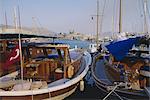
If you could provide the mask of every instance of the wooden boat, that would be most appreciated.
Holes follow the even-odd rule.
[[[103,98],[106,99],[110,94],[118,97],[121,99],[144,99],[149,99],[150,93],[149,95],[149,90],[148,90],[150,86],[149,80],[150,80],[149,74],[149,70],[150,66],[149,59],[148,57],[142,57],[141,55],[144,53],[149,54],[149,51],[139,51],[141,50],[135,51],[134,49],[134,52],[129,50],[129,52],[123,56],[122,55],[126,48],[130,48],[132,47],[131,42],[133,41],[130,41],[131,44],[128,45],[125,43],[127,46],[126,45],[124,49],[121,49],[123,45],[118,45],[118,43],[123,43],[121,42],[111,43],[108,48],[106,45],[110,54],[108,54],[102,55],[101,53],[95,56],[92,68],[92,75],[96,84],[97,87],[102,91],[108,95]],[[110,48],[109,47],[115,47],[115,48]],[[146,43],[150,40],[148,38],[148,40]],[[117,49],[116,47],[121,46],[118,48]],[[128,40],[126,41],[130,40],[131,39],[126,39]],[[126,40],[123,40],[124,43]],[[121,56],[121,60],[120,58]]]
[[[149,85],[149,70],[145,70],[150,68],[149,67],[149,51],[144,51],[141,49],[133,50],[132,48],[134,44],[138,47],[146,46],[144,47],[149,48],[149,41],[150,43],[149,37],[148,30],[144,30],[147,36],[144,36],[136,37],[136,35],[132,35],[129,33],[128,35],[122,31],[122,4],[122,0],[119,0],[119,18],[118,35],[119,37],[114,38],[112,42],[107,46],[106,47],[108,50],[110,54],[104,54],[104,55],[101,53],[95,56],[94,59],[95,62],[93,62],[91,70],[92,71],[92,75],[97,87],[101,89],[99,90],[102,91],[107,94],[104,98],[103,100],[107,99],[110,95],[114,95],[118,97],[120,99],[149,99],[150,94]],[[145,23],[145,29],[147,29],[146,24],[146,13],[147,13],[146,9],[144,9],[144,13],[145,19],[144,17]],[[146,0],[142,2],[144,8],[147,8],[147,2]]]
[[[84,88],[84,84],[83,79],[87,72],[89,68],[89,66],[91,62],[91,57],[89,53],[85,51],[79,50],[74,51],[70,52],[68,47],[69,46],[64,44],[50,43],[30,43],[24,42],[24,44],[22,39],[22,54],[23,70],[21,70],[20,60],[5,68],[3,66],[7,59],[8,53],[10,53],[18,42],[18,40],[16,39],[2,39],[0,43],[1,43],[1,52],[0,52],[2,56],[1,55],[0,68],[1,72],[0,85],[0,99],[3,100],[22,100],[20,99],[29,100],[42,100],[40,99],[49,100],[58,100],[63,99],[67,97],[73,93],[80,84],[81,90],[85,89]],[[19,78],[23,76],[23,79]],[[6,57],[5,59],[2,57]]]

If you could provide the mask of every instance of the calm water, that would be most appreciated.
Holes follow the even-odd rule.
[[[70,48],[74,48],[76,44],[77,47],[84,48],[88,48],[88,47],[91,42],[87,41],[75,40],[57,40],[57,39],[53,42],[59,43],[63,43],[71,45],[70,46]]]
[[[84,77],[85,87],[84,91],[81,92],[78,86],[78,88],[77,88],[75,92],[71,95],[68,97],[64,99],[66,100],[102,100],[107,94],[99,90],[96,86],[94,81],[93,80],[92,76],[91,75],[91,71],[89,70],[85,78]],[[110,96],[105,100],[119,100],[119,98],[118,97]]]

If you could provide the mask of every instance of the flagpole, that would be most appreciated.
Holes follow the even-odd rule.
[[[20,56],[21,70],[21,78],[23,84],[23,59],[22,54],[21,41],[21,25],[20,18],[20,14],[19,5],[18,7],[18,17],[19,21],[18,19],[19,27],[19,46]]]

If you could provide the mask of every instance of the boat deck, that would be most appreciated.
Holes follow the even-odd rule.
[[[93,74],[97,87],[103,91],[107,90],[107,86],[112,86],[114,85],[112,81],[109,77],[108,75],[107,77],[107,70],[105,69],[104,60],[101,59],[97,61],[95,67],[93,67],[94,69],[93,68],[94,74]],[[141,99],[147,99],[147,95],[149,96],[150,94],[150,87],[147,87],[147,90],[145,88],[145,92],[144,90],[135,91],[137,90],[132,90],[132,93],[131,90],[125,89],[121,89],[121,88],[116,90],[117,93],[121,96],[127,98],[125,97],[130,98],[131,95],[133,96],[131,98],[135,98],[139,97]],[[145,93],[147,92],[147,94]]]
[[[100,80],[104,82],[104,83],[111,84],[111,82],[108,78],[106,74],[105,70],[104,66],[105,68],[103,61],[104,60],[101,60],[97,62],[96,65],[96,66],[100,66],[101,67],[96,67],[95,69],[96,77],[97,75],[98,79],[102,79]]]

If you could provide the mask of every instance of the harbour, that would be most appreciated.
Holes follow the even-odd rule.
[[[80,99],[90,99],[88,100],[95,99],[104,99],[107,94],[108,93],[106,93],[102,91],[100,91],[99,90],[99,88],[97,87],[92,75],[91,69],[92,67],[92,65],[88,66],[90,67],[88,72],[87,73],[87,74],[84,79],[84,90],[82,91],[80,91],[80,87],[78,86],[75,92],[70,95],[69,97],[65,98],[65,100]],[[83,43],[83,41],[75,40],[68,40],[70,41],[66,40],[55,40],[56,43],[64,43],[65,41],[65,45],[66,44],[70,43],[72,48],[76,47],[84,49],[88,47],[89,43],[90,42],[87,42]],[[116,100],[117,98],[118,100],[121,98],[117,96],[110,96],[106,99],[112,99]],[[106,72],[102,72],[105,70],[99,69],[95,69],[99,72],[96,72],[103,75]],[[92,56],[94,57],[96,55],[98,55],[98,53],[97,53]],[[98,62],[98,65],[97,66],[101,65],[100,63],[102,62]],[[100,92],[97,92],[95,93],[94,91],[98,91]],[[107,76],[103,77],[105,79],[106,77]],[[92,58],[93,60],[94,62],[94,58]],[[104,66],[103,64],[102,66]]]
[[[2,0],[0,3],[0,14],[4,15],[0,17],[0,100],[76,100],[149,100],[150,96],[150,53],[149,55],[150,47],[150,11],[149,13],[150,5],[150,0],[132,0],[134,1],[127,0],[98,0],[92,1],[88,0],[78,1],[80,0],[72,1],[66,0],[58,1],[36,1],[38,2],[33,1],[13,0],[9,3],[8,0]],[[13,13],[13,18],[11,18],[10,13]]]

